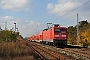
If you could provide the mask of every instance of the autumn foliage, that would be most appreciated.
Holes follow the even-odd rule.
[[[79,29],[78,34],[78,44],[81,45],[85,44],[86,42],[89,46],[90,44],[90,23],[88,21],[87,23],[87,19],[86,21],[82,21],[78,23],[78,31]],[[76,39],[77,35],[77,24],[75,27],[71,26],[68,27],[68,43],[70,44],[74,44],[72,45],[77,44],[77,37]]]

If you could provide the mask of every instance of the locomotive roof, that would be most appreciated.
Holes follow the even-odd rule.
[[[49,28],[44,29],[43,31],[47,31],[48,29],[57,28],[62,28],[60,29],[67,28],[65,26],[61,26],[58,24],[53,24],[53,26]]]
[[[65,27],[53,27],[56,28],[67,28]]]
[[[47,30],[49,29],[45,29],[43,31]]]

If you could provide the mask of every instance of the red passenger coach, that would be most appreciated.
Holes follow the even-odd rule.
[[[35,40],[37,42],[39,42],[39,34],[38,34],[34,37],[36,37]]]
[[[40,32],[39,37],[39,42],[42,42],[43,38],[42,40],[42,32]]]
[[[36,41],[37,39],[37,35],[35,33],[33,36],[33,41],[37,42]]]
[[[43,38],[42,36],[43,40],[42,42],[44,43],[48,43],[50,45],[54,45],[58,47],[61,46],[59,47],[64,47],[67,43],[68,34],[67,29],[66,27],[62,27],[57,24],[54,25],[54,26],[48,29],[44,29],[42,33]]]
[[[33,36],[31,36],[27,38],[29,39],[27,40],[32,41],[33,40]]]

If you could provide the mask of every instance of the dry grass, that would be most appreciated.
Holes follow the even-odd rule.
[[[34,56],[34,54],[30,48],[29,47],[27,43],[29,42],[23,41],[18,41],[16,42],[12,42],[0,43],[0,60],[35,60],[33,54]]]

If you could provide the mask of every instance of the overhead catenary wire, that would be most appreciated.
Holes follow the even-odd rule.
[[[81,7],[86,4],[90,2],[90,0],[88,1],[74,9],[67,13],[63,15],[56,19],[54,20],[57,20],[70,13]]]
[[[90,10],[90,8],[89,8],[85,10],[81,13],[78,14],[80,15],[89,10]],[[65,19],[67,21],[71,19],[72,18],[74,18],[72,17],[76,15],[72,15],[72,16],[69,17],[71,18]],[[69,22],[65,24],[62,25],[67,25],[68,23],[72,23],[74,21],[70,21],[72,22]],[[79,20],[81,20],[80,18]]]
[[[59,11],[54,15],[53,16],[49,18],[49,20],[58,14],[63,10],[70,5],[70,3],[74,1],[75,0],[73,0],[70,2]]]
[[[65,14],[64,14],[58,18],[56,18],[55,20],[51,20],[53,21],[57,20],[67,15],[68,14],[69,14],[74,11],[81,7],[90,2],[90,0],[86,2],[77,7],[70,11]],[[64,9],[68,6],[69,6],[70,3],[67,4],[67,5],[62,8],[62,11]],[[57,13],[58,15],[61,11],[61,10]],[[55,16],[54,14],[51,18]],[[68,18],[71,19],[71,18],[72,17]],[[73,2],[74,0],[71,1]],[[61,20],[60,22],[62,22]],[[73,14],[73,16],[74,16],[74,15]],[[49,20],[50,20],[50,19],[49,18]]]
[[[81,7],[90,2],[90,0],[86,2],[74,9],[70,11],[70,13]],[[70,17],[68,20],[72,18],[74,17]],[[86,9],[89,10],[90,8],[88,9]],[[65,13],[64,15],[66,15]],[[74,14],[73,16],[75,16]],[[61,18],[60,16],[59,18]],[[62,22],[61,20],[60,22]],[[69,12],[68,13],[69,15]],[[62,15],[62,17],[63,17],[63,16]],[[65,25],[66,25],[66,24],[65,23]],[[86,10],[85,10],[85,11],[86,11]]]

